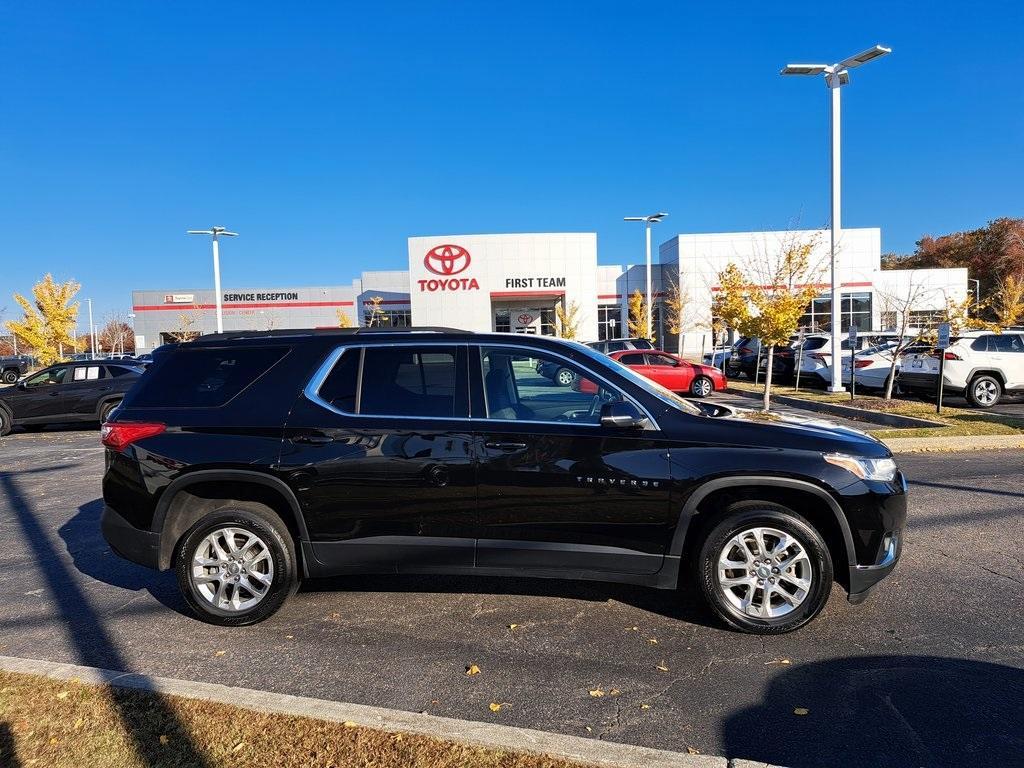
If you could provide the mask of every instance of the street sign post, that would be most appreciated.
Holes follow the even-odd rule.
[[[857,337],[859,328],[857,324],[851,323],[848,333],[848,339],[851,353],[850,357],[851,379],[851,400],[855,399],[855,381],[856,377],[855,373],[856,369],[855,364],[855,355],[857,347]],[[841,365],[842,359],[834,363],[840,366],[840,383],[842,369]]]
[[[798,330],[797,351],[795,366],[795,391],[799,391],[800,375],[800,371],[802,363],[802,354],[803,344],[805,340],[805,329],[801,326]]]
[[[937,415],[942,413],[944,366],[946,351],[950,344],[951,327],[949,323],[941,323],[938,328],[938,337],[937,348],[939,351],[939,368],[937,386],[936,411]]]

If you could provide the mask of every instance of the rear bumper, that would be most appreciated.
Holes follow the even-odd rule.
[[[125,559],[150,568],[159,569],[160,534],[134,527],[109,506],[105,506],[100,519],[101,530],[105,539],[115,553]]]

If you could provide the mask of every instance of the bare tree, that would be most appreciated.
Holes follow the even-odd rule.
[[[921,303],[928,292],[912,273],[905,290],[901,291],[897,290],[889,291],[876,288],[876,294],[880,301],[880,309],[883,316],[888,315],[892,320],[892,329],[896,334],[894,345],[883,352],[883,357],[889,360],[890,370],[886,383],[884,398],[891,401],[896,375],[896,367],[902,355],[914,344],[920,341],[922,333],[920,328],[914,328],[911,319],[912,310]],[[851,376],[855,375],[854,370],[856,355],[851,354]]]
[[[196,327],[200,324],[201,314],[198,306],[194,305],[191,308],[179,314],[177,328],[167,334],[176,342],[186,342],[194,340],[200,336],[200,330]]]
[[[112,353],[124,354],[126,350],[134,352],[134,332],[130,324],[126,313],[114,311],[107,314],[105,323],[98,334],[98,338],[101,348],[106,347]]]

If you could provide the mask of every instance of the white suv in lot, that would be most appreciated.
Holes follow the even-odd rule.
[[[827,333],[814,333],[806,336],[799,355],[801,376],[814,375],[827,384],[832,382],[831,335]],[[862,331],[857,334],[856,341],[852,343],[847,334],[843,335],[840,354],[841,364],[847,368],[853,352],[859,352],[878,346],[895,342],[899,337],[898,333],[882,331]]]
[[[1016,330],[999,333],[984,331],[969,331],[953,338],[945,353],[943,376],[943,391],[964,395],[969,402],[976,407],[987,408],[997,404],[1005,393],[1024,393],[1024,334]],[[898,382],[904,391],[930,395],[936,393],[939,371],[939,356],[942,350],[930,350],[906,355],[902,358]]]

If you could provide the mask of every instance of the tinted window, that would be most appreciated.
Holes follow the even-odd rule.
[[[970,348],[975,351],[987,351],[988,347],[988,341],[992,336],[980,336],[973,341]]]
[[[618,358],[619,362],[625,365],[646,365],[643,353],[637,353],[635,354],[629,354],[623,355]]]
[[[607,343],[606,347],[601,350],[606,353],[625,350],[627,347],[626,343],[622,341],[613,341]]]
[[[288,349],[267,347],[192,349],[186,347],[178,349],[158,362],[149,374],[141,378],[130,396],[130,405],[136,407],[216,407],[224,404],[237,395],[282,358]]]
[[[646,350],[651,349],[655,349],[654,345],[648,340],[644,339],[637,339],[632,342],[632,346],[637,349],[642,349]]]
[[[657,366],[675,366],[677,361],[673,358],[665,354],[654,354],[648,353],[646,356],[648,365]]]
[[[599,424],[601,405],[605,402],[622,399],[621,395],[591,381],[584,370],[562,359],[534,350],[499,347],[492,348],[482,347],[481,351],[484,392],[488,418],[502,420]],[[537,373],[532,362],[538,358],[549,363],[553,367],[570,369],[577,375],[571,387],[565,387]]]
[[[139,373],[139,369],[122,366],[108,366],[106,368],[108,376],[115,378]]]
[[[25,383],[27,387],[54,385],[62,383],[67,372],[67,367],[57,367],[42,371],[28,378]]]
[[[356,395],[361,349],[350,349],[343,353],[328,376],[324,381],[318,392],[320,398],[340,410],[352,413],[356,412]]]
[[[827,339],[819,337],[814,337],[805,339],[802,349],[805,351],[811,351],[823,348],[827,345],[828,341]]]
[[[994,351],[999,352],[1023,352],[1020,338],[1012,334],[1001,334],[991,337],[990,346],[994,341]]]
[[[364,350],[363,376],[358,413],[365,415],[380,415],[450,417],[455,416],[456,382],[456,350],[419,351],[405,348],[371,347]]]

